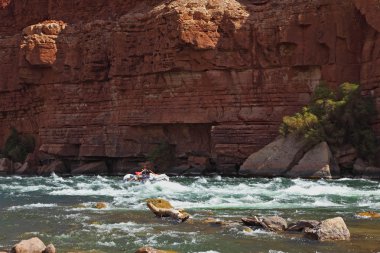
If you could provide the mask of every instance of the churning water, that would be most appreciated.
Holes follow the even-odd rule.
[[[206,252],[210,253],[257,252],[380,252],[380,221],[375,219],[364,219],[354,215],[358,212],[371,210],[380,212],[380,182],[360,179],[320,180],[287,179],[281,178],[270,179],[226,178],[171,178],[171,182],[158,182],[153,184],[125,183],[118,177],[87,177],[83,176],[64,178],[53,175],[49,177],[0,177],[0,249],[9,249],[14,243],[37,235],[46,243],[53,243],[60,252],[77,251],[104,252],[132,252],[145,245],[181,252]],[[238,224],[227,226],[211,226],[201,221],[209,217],[224,221],[239,221],[241,217],[253,215],[275,215],[283,216],[289,222],[302,219],[323,219],[341,216],[346,222],[351,232],[352,240],[347,242],[318,242],[305,239],[300,234],[272,233],[261,230],[249,230]],[[186,209],[193,217],[189,222],[179,224],[168,220],[157,219],[148,209],[145,202],[146,198],[163,198],[169,200],[173,206]],[[108,203],[106,209],[96,209],[95,204],[100,201]]]

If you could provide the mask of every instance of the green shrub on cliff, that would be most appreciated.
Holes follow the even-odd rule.
[[[22,162],[26,159],[27,154],[33,152],[35,147],[35,141],[33,136],[26,134],[22,134],[18,132],[15,128],[11,128],[11,133],[8,137],[5,143],[3,151],[3,154],[7,157],[16,162]]]
[[[371,128],[371,120],[376,114],[374,102],[372,98],[362,96],[360,86],[352,83],[343,83],[335,93],[326,86],[322,84],[317,87],[308,106],[303,107],[302,111],[292,116],[285,116],[280,127],[280,133],[284,135],[291,133],[295,133],[303,136],[312,143],[317,143],[321,141],[326,141],[333,149],[346,144],[351,144],[357,149],[361,157],[369,160],[373,158],[377,148],[377,144],[375,136]]]

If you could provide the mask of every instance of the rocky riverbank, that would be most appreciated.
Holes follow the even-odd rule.
[[[0,175],[38,175],[47,176],[53,173],[60,175],[124,175],[128,173],[133,173],[140,170],[145,165],[156,172],[160,173],[164,173],[170,176],[213,176],[217,175],[228,176],[259,177],[273,177],[306,178],[316,179],[321,178],[340,178],[344,177],[374,179],[380,179],[380,168],[373,166],[359,158],[357,150],[353,147],[349,145],[344,146],[333,153],[326,142],[322,142],[312,146],[302,138],[295,135],[290,135],[286,137],[279,136],[272,142],[258,151],[250,155],[239,168],[238,166],[234,173],[225,173],[217,167],[212,158],[199,156],[192,156],[189,161],[168,167],[164,168],[157,168],[153,163],[132,161],[126,162],[124,167],[120,166],[119,161],[106,158],[100,158],[91,161],[85,160],[69,160],[39,151],[33,153],[28,155],[24,163],[13,162],[9,159],[5,158],[0,159]]]

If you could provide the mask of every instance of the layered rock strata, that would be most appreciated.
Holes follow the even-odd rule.
[[[375,0],[301,0],[297,1],[269,0],[252,1],[244,0],[157,0],[153,1],[121,0],[106,1],[42,0],[0,0],[0,146],[3,146],[11,126],[36,136],[40,150],[66,160],[73,171],[85,161],[105,161],[109,172],[120,171],[141,161],[161,143],[166,142],[174,147],[178,165],[186,163],[189,156],[209,157],[222,173],[233,174],[248,156],[273,140],[277,134],[277,128],[283,116],[294,112],[307,103],[315,86],[323,79],[332,87],[346,81],[362,83],[366,93],[378,98],[380,73],[377,63],[380,57],[379,3]],[[380,131],[380,124],[376,120],[375,128]]]

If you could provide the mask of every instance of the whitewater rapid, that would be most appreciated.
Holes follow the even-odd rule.
[[[343,207],[347,208],[354,207],[369,207],[373,209],[380,209],[380,182],[360,179],[320,180],[290,179],[281,178],[271,179],[257,179],[223,178],[218,177],[212,178],[172,178],[170,182],[142,183],[125,183],[119,178],[113,178],[97,176],[93,177],[80,176],[76,177],[62,178],[53,174],[51,177],[45,178],[34,177],[29,178],[15,177],[0,178],[0,189],[4,194],[16,197],[35,193],[58,198],[68,196],[88,197],[93,196],[106,198],[109,203],[109,208],[117,209],[140,210],[145,206],[144,200],[151,198],[163,198],[168,200],[175,206],[179,206],[183,208],[198,209],[289,209],[328,207],[332,208]],[[7,207],[11,209],[49,207],[55,207],[58,203],[47,203],[39,202]],[[92,202],[84,203],[92,207]]]

